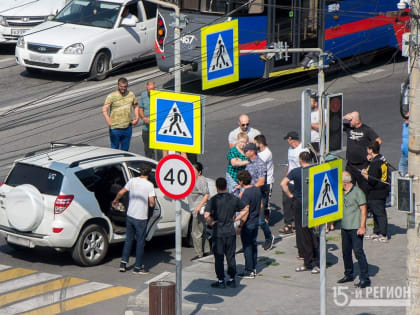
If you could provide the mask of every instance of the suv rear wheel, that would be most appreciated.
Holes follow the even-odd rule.
[[[101,263],[105,257],[107,253],[108,249],[108,237],[106,232],[101,226],[94,224],[86,227],[81,233],[76,243],[73,248],[72,253],[72,257],[74,261],[78,264],[82,266],[93,266]]]

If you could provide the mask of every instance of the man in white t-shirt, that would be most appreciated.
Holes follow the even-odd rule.
[[[238,125],[240,126],[230,132],[228,137],[229,147],[230,148],[231,148],[236,145],[237,141],[238,141],[237,137],[240,132],[246,132],[248,136],[249,142],[252,142],[255,137],[260,134],[262,133],[257,129],[250,127],[250,120],[247,114],[241,114],[238,120]]]
[[[286,175],[294,168],[300,167],[299,161],[299,157],[300,153],[304,151],[309,152],[309,149],[303,148],[298,133],[294,131],[290,131],[292,132],[288,132],[284,139],[287,140],[289,146],[288,151],[288,169]],[[280,233],[288,234],[293,232],[293,227],[292,223],[294,222],[294,215],[292,207],[292,200],[283,192],[283,196],[284,222],[284,228],[280,230]],[[288,184],[291,191],[293,190],[293,184],[291,180]]]
[[[147,273],[142,263],[148,219],[148,209],[155,207],[155,193],[153,184],[148,179],[152,169],[147,165],[143,165],[140,169],[140,177],[131,178],[124,187],[120,190],[112,203],[113,208],[118,207],[118,202],[125,193],[129,192],[129,205],[126,220],[126,236],[120,266],[120,272],[125,272],[128,263],[134,237],[136,238],[136,260],[133,271],[134,274],[145,274]]]
[[[274,168],[271,150],[268,148],[265,136],[261,134],[254,138],[254,141],[259,151],[258,154],[259,158],[265,162],[266,168],[266,183],[262,189],[263,199],[264,215],[267,222],[269,219],[270,211],[270,207],[269,203],[271,198],[272,188],[274,181]]]
[[[318,99],[318,95],[316,94],[312,94],[310,98],[311,100],[311,144],[314,149],[318,154],[319,152],[320,135],[319,132],[319,114]]]

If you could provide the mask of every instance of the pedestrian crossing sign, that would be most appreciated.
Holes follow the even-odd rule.
[[[204,90],[234,82],[239,80],[238,35],[238,19],[226,22],[201,28],[201,44],[202,66],[202,89]]]
[[[202,140],[201,117],[202,113],[201,108],[201,96],[197,95],[157,90],[152,90],[150,93],[150,114],[149,137],[149,147],[153,149],[168,150],[189,153],[201,154],[202,150]]]
[[[309,168],[309,194],[308,211],[309,215],[308,222],[308,227],[312,227],[338,220],[342,218],[343,208],[342,172],[342,159],[338,159],[322,164],[313,166]]]

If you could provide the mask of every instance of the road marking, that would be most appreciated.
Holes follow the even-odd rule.
[[[12,110],[15,113],[32,109],[40,107],[54,103],[65,101],[70,99],[87,95],[100,91],[103,92],[109,89],[110,90],[115,88],[116,84],[115,82],[104,82],[91,86],[80,88],[75,90],[71,90],[63,92],[51,97],[46,97],[29,105],[25,105],[33,102],[29,101],[23,102],[16,104],[11,105],[0,108],[0,116]],[[153,76],[161,71],[156,69],[139,75],[134,75],[126,78],[129,80],[130,85],[153,78]]]
[[[10,58],[0,59],[0,63],[8,62],[17,60],[13,57]]]
[[[9,291],[20,289],[24,287],[28,287],[28,286],[39,283],[53,280],[62,277],[59,275],[52,274],[46,273],[37,273],[39,274],[35,274],[12,280],[7,281],[0,284],[0,294],[2,294]],[[3,299],[0,295],[0,301]],[[1,306],[1,302],[0,303]]]
[[[62,302],[57,303],[36,310],[21,314],[22,315],[44,315],[55,314],[71,310],[82,307],[105,300],[128,294],[133,292],[136,290],[131,288],[123,287],[113,287],[111,288],[107,288],[94,293],[91,293],[84,296],[66,300]]]
[[[22,268],[16,268],[12,269],[0,272],[0,282],[6,281],[9,280],[16,278],[22,277],[36,272],[35,270],[26,269]]]
[[[276,100],[273,98],[264,98],[262,99],[253,101],[242,104],[241,105],[241,106],[246,107],[250,107],[264,103],[270,102]]]
[[[53,291],[66,289],[69,287],[83,283],[87,281],[87,280],[76,278],[71,278],[68,277],[49,282],[38,285],[9,293],[8,294],[0,295],[0,307],[4,305],[12,303],[43,294]]]
[[[358,78],[360,78],[368,76],[379,73],[386,71],[383,69],[378,68],[380,69],[374,69],[366,71],[356,74],[353,75],[353,77]]]
[[[61,290],[44,294],[16,303],[4,308],[0,309],[0,314],[5,315],[17,314],[31,311],[38,308],[47,306],[51,304],[59,303],[60,304],[64,301],[76,297],[84,295],[111,287],[111,285],[102,283],[94,282],[90,282],[71,287]],[[46,314],[42,312],[41,314]]]

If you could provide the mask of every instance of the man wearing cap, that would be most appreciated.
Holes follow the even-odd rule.
[[[232,148],[236,144],[238,140],[237,137],[240,132],[244,132],[248,135],[249,141],[251,141],[258,135],[262,133],[258,130],[254,128],[250,127],[250,120],[247,114],[241,114],[238,120],[238,125],[240,126],[230,132],[228,137],[229,147],[230,148]]]
[[[258,149],[255,143],[248,143],[244,149],[245,155],[249,161],[245,169],[250,173],[251,177],[251,185],[258,187],[261,191],[265,185],[267,172],[266,169],[266,165],[262,159],[258,155]],[[264,217],[264,213],[262,212],[259,217],[259,223],[264,233],[265,238],[265,242],[263,246],[264,250],[268,250],[272,248],[274,241],[274,236],[271,231]]]
[[[299,138],[299,134],[295,131],[289,131],[283,140],[287,140],[289,146],[288,151],[288,169],[286,173],[286,177],[290,171],[300,166],[299,163],[299,157],[300,153],[305,151],[309,153],[308,149],[303,148],[302,144]],[[279,231],[281,233],[288,234],[293,233],[293,229],[292,225],[294,220],[294,214],[292,206],[292,200],[283,191],[283,196],[284,222],[284,228]],[[288,186],[290,191],[293,191],[293,181],[289,181]]]
[[[358,262],[360,273],[359,277],[360,281],[356,286],[362,288],[364,288],[371,285],[368,273],[368,265],[363,248],[363,238],[366,231],[366,220],[367,214],[366,197],[362,190],[358,187],[353,185],[351,174],[345,170],[342,177],[344,195],[343,198],[343,216],[341,224],[342,251],[345,271],[344,272],[344,277],[338,280],[337,283],[344,283],[354,281],[353,268],[352,249]]]

